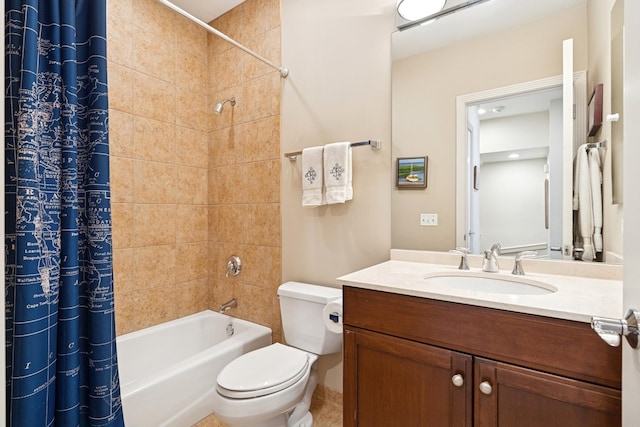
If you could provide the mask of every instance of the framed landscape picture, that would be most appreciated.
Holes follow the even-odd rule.
[[[397,158],[396,179],[396,186],[398,189],[417,188],[427,188],[427,163],[428,159],[425,155],[424,157],[409,157]]]

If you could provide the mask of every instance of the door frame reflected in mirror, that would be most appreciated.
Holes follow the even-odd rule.
[[[563,83],[563,75],[551,77],[498,88],[462,95],[456,97],[456,236],[456,246],[468,247],[466,236],[468,229],[468,220],[467,216],[469,195],[470,170],[468,166],[470,160],[467,151],[468,139],[467,108],[489,100],[521,95],[561,87]],[[586,141],[586,71],[573,72],[573,81],[576,88],[574,96],[575,119],[573,125],[574,132],[573,145],[570,149],[573,154],[579,144],[575,141]],[[564,212],[568,207],[564,206],[563,211],[563,228],[572,229],[572,212]],[[572,177],[573,163],[564,164],[562,168],[569,168],[569,172],[565,176]],[[565,258],[570,259],[571,252],[569,248],[569,254]],[[570,199],[568,209],[571,210]],[[568,243],[563,242],[563,246]]]

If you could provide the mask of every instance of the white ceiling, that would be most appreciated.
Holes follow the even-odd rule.
[[[216,18],[244,2],[244,0],[170,0],[173,4],[186,11],[197,18],[207,23],[208,23]]]

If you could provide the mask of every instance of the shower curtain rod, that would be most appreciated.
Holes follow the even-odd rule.
[[[156,0],[185,17],[204,28],[208,31],[223,39],[228,42],[266,64],[278,70],[282,78],[286,78],[289,73],[289,69],[278,66],[260,55],[242,45],[216,29],[182,9],[167,0]]]

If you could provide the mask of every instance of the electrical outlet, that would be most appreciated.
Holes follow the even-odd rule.
[[[420,225],[423,226],[437,226],[438,224],[438,215],[436,214],[420,214]]]

